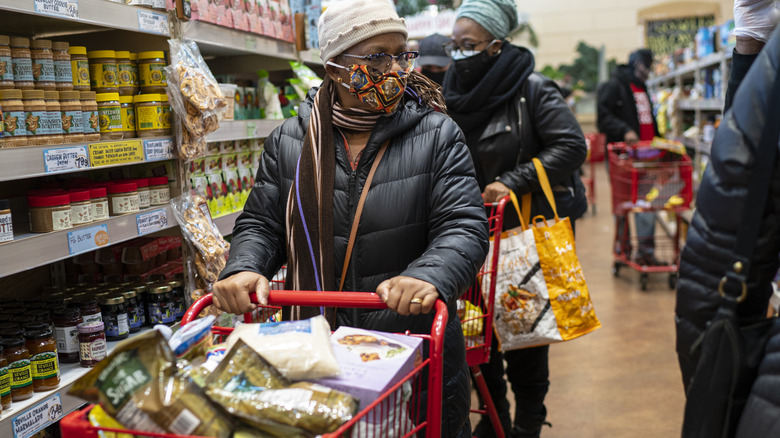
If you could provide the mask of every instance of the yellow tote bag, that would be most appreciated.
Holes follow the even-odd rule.
[[[570,340],[602,327],[595,313],[577,254],[570,218],[559,218],[548,178],[539,160],[533,159],[545,196],[551,204],[555,219],[547,220],[541,216],[535,217],[531,226],[525,226],[530,221],[522,213],[530,214],[530,194],[523,196],[523,208],[521,212],[516,196],[511,192],[512,201],[518,212],[522,226],[502,234],[500,253],[495,292],[495,330],[502,351],[506,351]],[[482,291],[489,291],[489,278],[484,277]]]

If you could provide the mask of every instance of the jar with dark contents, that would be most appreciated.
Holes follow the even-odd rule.
[[[52,42],[49,40],[33,40],[31,45],[32,70],[36,89],[40,89],[48,91],[56,91],[56,80],[54,64],[54,58],[52,48]]]
[[[55,336],[57,343],[58,358],[61,363],[75,363],[79,361],[79,355],[78,334],[77,325],[83,322],[78,308],[61,307],[54,310],[52,317],[55,327]]]
[[[121,293],[121,294],[125,301],[128,319],[129,332],[134,333],[139,332],[143,323],[143,317],[138,296],[135,290],[130,289]]]
[[[14,88],[22,90],[30,90],[34,89],[35,85],[32,68],[32,61],[30,47],[30,42],[28,38],[16,37],[12,37],[10,43],[12,55],[13,73],[15,85]]]
[[[43,322],[39,321],[32,321],[23,324],[22,327],[26,337],[27,332],[41,330],[50,329],[49,325]]]
[[[138,311],[142,326],[148,324],[149,320],[146,313],[147,311],[147,286],[142,284],[136,284],[130,288],[135,291],[137,295],[138,301]]]
[[[27,349],[23,338],[16,337],[12,338],[4,338],[0,344],[4,349],[4,355],[8,363],[8,368],[10,376],[10,389],[12,401],[15,402],[26,400],[32,397],[34,391],[33,389],[29,350]]]
[[[7,326],[3,327],[0,331],[0,338],[4,339],[9,338],[23,338],[24,334],[24,330],[22,326],[18,323],[11,323]]]
[[[175,305],[172,288],[167,285],[158,285],[150,287],[148,294],[148,303],[147,314],[152,325],[159,324],[169,324],[175,322]]]
[[[174,307],[175,319],[180,320],[187,309],[187,307],[183,281],[175,279],[167,283],[172,288],[174,303]]]
[[[117,341],[127,338],[129,333],[128,318],[127,308],[125,303],[125,299],[120,295],[109,295],[100,299],[100,305],[102,317],[105,327],[106,340],[111,341]]]
[[[46,309],[37,309],[33,310],[28,310],[25,315],[30,319],[30,323],[44,323],[47,328],[54,330],[54,326],[51,318],[50,311]]]
[[[78,328],[79,334],[80,358],[80,363],[82,367],[94,367],[97,363],[105,358],[107,354],[107,348],[106,339],[103,322],[97,321],[95,322],[87,322],[79,324]]]
[[[102,322],[102,318],[101,309],[98,304],[98,300],[93,297],[86,296],[71,303],[71,307],[77,307],[79,310],[84,323],[91,322]]]
[[[35,392],[42,392],[56,389],[60,383],[60,376],[59,365],[57,356],[56,341],[53,336],[52,331],[48,329],[38,329],[25,332],[26,347],[30,353],[31,371],[33,382],[33,388]]]
[[[12,401],[10,383],[10,377],[7,360],[5,354],[5,350],[0,343],[0,404],[3,410],[10,409]]]

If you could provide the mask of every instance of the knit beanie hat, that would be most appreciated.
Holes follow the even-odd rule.
[[[505,39],[518,25],[518,16],[517,7],[514,0],[464,0],[457,11],[456,20],[460,18],[468,18],[473,20],[483,27],[496,39]]]
[[[351,0],[335,2],[325,9],[319,20],[318,27],[318,32],[321,49],[319,58],[325,63],[351,47],[359,43],[375,36],[387,33],[402,33],[406,39],[408,33],[404,20],[400,18],[388,0]]]
[[[650,68],[653,63],[653,55],[651,50],[647,49],[639,49],[630,54],[629,61],[629,65],[634,68],[637,63],[642,63],[645,67]]]

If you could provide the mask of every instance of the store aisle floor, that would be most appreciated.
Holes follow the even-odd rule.
[[[609,185],[604,166],[598,165],[596,186],[598,213],[594,216],[590,212],[577,222],[577,250],[589,287],[596,311],[604,327],[577,340],[550,346],[550,389],[546,401],[551,428],[545,427],[542,432],[542,438],[643,438],[680,436],[684,397],[674,346],[674,292],[668,288],[668,276],[663,274],[651,275],[647,292],[639,290],[639,274],[629,269],[623,269],[617,279],[611,273],[612,257],[613,223]],[[472,414],[472,424],[476,424],[477,417]]]

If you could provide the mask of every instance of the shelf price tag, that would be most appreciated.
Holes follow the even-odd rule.
[[[86,146],[78,146],[49,149],[43,149],[43,158],[45,173],[54,173],[81,169],[85,169],[89,167],[89,160]]]
[[[110,242],[107,226],[106,224],[99,225],[66,233],[67,234],[69,251],[70,255],[75,255],[94,250],[101,247],[107,246]]]
[[[255,51],[257,43],[255,38],[250,36],[246,36],[245,39],[245,46],[246,50],[251,51]]]
[[[147,161],[155,161],[169,159],[173,157],[173,139],[162,139],[160,140],[148,140],[144,141],[145,156]]]
[[[168,227],[167,209],[159,209],[150,212],[139,214],[137,217],[137,221],[138,235],[140,236],[162,230]]]
[[[165,14],[139,10],[137,11],[138,17],[138,27],[140,31],[158,34],[168,36],[169,34],[169,29],[168,16]]]
[[[18,415],[12,419],[14,438],[29,438],[44,428],[57,421],[62,418],[63,414],[62,404],[60,394],[58,393]]]
[[[255,122],[248,122],[246,126],[246,136],[250,138],[255,138],[257,137],[257,133],[256,124]]]
[[[89,159],[93,167],[140,162],[144,162],[144,148],[141,140],[126,140],[120,141],[89,144]]]
[[[35,12],[39,14],[75,19],[79,18],[79,7],[78,0],[35,0],[34,3]]]

